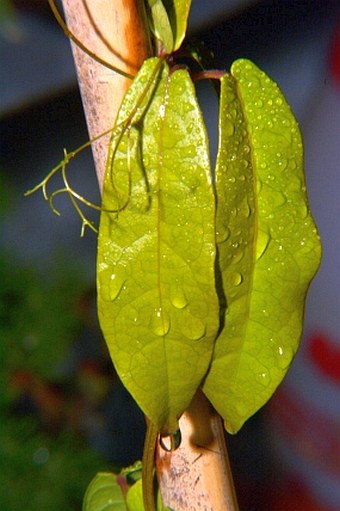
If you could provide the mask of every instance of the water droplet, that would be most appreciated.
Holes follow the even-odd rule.
[[[183,106],[182,107],[185,112],[189,112],[189,111],[193,110],[194,106],[191,102],[184,102]]]
[[[233,259],[233,263],[235,263],[239,262],[243,259],[244,255],[244,251],[243,250],[239,250],[235,252],[232,257]]]
[[[231,233],[229,228],[226,227],[216,232],[216,239],[217,243],[221,243],[225,241],[230,238]]]
[[[301,215],[302,220],[303,219],[307,217],[308,215],[308,209],[307,204],[301,204],[299,207],[299,211]]]
[[[192,341],[197,341],[203,338],[206,332],[206,325],[199,319],[193,316],[189,316],[183,324],[181,329],[182,329],[183,336],[184,335],[189,339],[194,340]]]
[[[288,164],[288,160],[285,158],[280,158],[280,160],[278,162],[279,170],[282,171],[283,171],[287,168]]]
[[[240,209],[241,214],[246,218],[249,218],[251,214],[251,209],[248,203],[244,202],[246,203],[243,203],[241,208]]]
[[[287,369],[287,367],[291,364],[294,354],[291,348],[286,348],[282,346],[279,346],[277,350],[278,355],[278,364],[281,369]]]
[[[235,130],[233,122],[227,119],[225,119],[224,124],[224,135],[227,137],[231,137],[234,133]]]
[[[180,447],[182,438],[180,429],[179,428],[176,432],[168,434],[161,434],[159,438],[159,441],[161,448],[167,452],[172,452],[179,448]]]
[[[270,236],[267,232],[259,230],[258,232],[256,248],[256,260],[259,260],[265,253],[271,240]]]
[[[197,150],[195,146],[194,145],[190,145],[186,147],[183,147],[181,150],[181,155],[184,157],[192,158],[196,156],[197,152]]]
[[[239,286],[243,281],[243,277],[240,273],[236,273],[232,275],[231,280],[232,285],[237,286]]]
[[[110,300],[115,301],[113,300],[117,299],[120,293],[124,286],[124,281],[121,280],[116,274],[112,274],[110,278],[109,287],[109,292]]]
[[[188,305],[188,301],[185,295],[185,294],[181,288],[176,288],[173,293],[171,297],[171,302],[174,307],[178,309],[182,309],[184,308]]]
[[[260,373],[256,376],[257,381],[262,385],[264,386],[268,386],[270,382],[270,376],[268,372],[264,371]]]
[[[261,192],[262,188],[263,185],[261,180],[259,179],[257,179],[256,184],[256,190],[258,194]]]
[[[249,164],[248,160],[243,159],[243,160],[240,161],[240,166],[244,169],[248,168]]]
[[[268,174],[266,179],[267,183],[271,183],[271,182],[275,181],[276,177],[274,174]]]
[[[158,336],[164,336],[169,332],[170,326],[170,319],[167,313],[160,308],[156,309],[151,319],[151,328],[154,333]]]

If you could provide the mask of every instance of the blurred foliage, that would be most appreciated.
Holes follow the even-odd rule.
[[[13,12],[14,8],[12,2],[9,0],[1,0],[0,5],[0,23],[1,23],[9,17],[13,15]]]
[[[11,511],[22,509],[29,511],[41,511],[80,510],[85,489],[96,471],[109,468],[106,460],[88,447],[81,426],[86,415],[90,416],[96,404],[93,397],[86,398],[85,389],[76,388],[78,375],[59,374],[56,368],[68,358],[73,345],[80,337],[84,328],[82,304],[88,293],[82,278],[70,265],[62,264],[52,278],[31,268],[18,266],[14,256],[3,253],[0,257],[0,417],[0,470],[2,483],[0,487],[0,509]]]
[[[6,363],[3,370],[22,369],[29,369],[46,378],[51,376],[56,364],[65,357],[65,351],[80,330],[82,325],[79,317],[75,313],[76,301],[84,290],[84,285],[80,276],[74,268],[64,265],[57,275],[51,280],[42,276],[32,268],[19,267],[12,256],[1,254],[0,259],[0,331]]]
[[[75,435],[69,432],[53,437],[39,430],[37,422],[33,419],[26,418],[16,419],[12,418],[2,423],[0,431],[0,468],[2,484],[0,490],[0,509],[8,511],[17,511],[21,509],[28,511],[41,511],[80,510],[84,492],[86,487],[96,470],[102,469],[105,465],[100,456],[86,448],[83,442]]]

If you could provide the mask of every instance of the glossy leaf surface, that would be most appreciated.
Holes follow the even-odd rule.
[[[157,39],[161,41],[165,50],[168,54],[178,49],[181,45],[185,36],[187,27],[187,22],[191,4],[191,0],[147,0],[150,9],[152,29]]]
[[[164,0],[167,10],[169,14],[169,18],[173,29],[174,42],[174,46],[173,50],[175,51],[180,48],[186,34],[188,17],[191,5],[191,0]]]
[[[143,497],[142,480],[140,479],[130,487],[127,493],[126,502],[127,507],[128,511],[144,511],[145,507],[143,503]],[[156,511],[166,511],[169,509],[163,506],[160,493],[158,490],[157,494]]]
[[[130,511],[144,511],[143,497],[142,486],[142,480],[140,479],[134,483],[128,491],[127,493],[126,502],[127,510]]]
[[[176,430],[178,417],[188,405],[208,368],[219,323],[219,308],[215,285],[214,267],[215,257],[215,203],[212,185],[206,132],[192,83],[186,70],[171,72],[163,61],[152,59],[146,62],[130,88],[119,113],[118,124],[130,119],[123,132],[113,140],[105,182],[98,245],[97,277],[98,287],[98,307],[100,323],[115,366],[123,382],[150,420],[163,432]],[[104,211],[118,209],[118,213]]]
[[[173,31],[167,11],[162,0],[147,0],[150,8],[150,16],[151,28],[156,38],[163,43],[164,48],[167,53],[172,53],[174,46],[174,38]]]
[[[83,511],[126,511],[125,499],[124,498],[120,487],[117,482],[115,474],[107,472],[100,472],[93,478],[86,491],[83,504]]]
[[[226,300],[227,307],[223,329],[217,340],[212,365],[204,386],[204,391],[219,413],[224,417],[227,431],[237,432],[242,424],[268,400],[284,376],[297,349],[302,329],[305,294],[320,262],[320,241],[308,208],[303,171],[303,151],[299,127],[278,86],[253,64],[245,60],[238,60],[233,65],[230,74],[221,79],[221,95],[219,129],[220,135],[216,172],[217,216],[216,223],[219,265],[223,290],[222,302]]]

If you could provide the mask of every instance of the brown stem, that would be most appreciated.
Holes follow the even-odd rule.
[[[222,422],[219,416],[212,407],[201,391],[198,391],[188,409],[182,416],[179,422],[182,438],[180,447],[172,452],[165,451],[158,443],[156,451],[156,468],[164,506],[177,511],[239,511],[226,446]]]
[[[135,75],[145,59],[151,55],[151,48],[147,30],[144,25],[145,19],[142,11],[143,3],[138,0],[63,0],[63,6],[68,27],[74,36],[86,47],[103,60],[124,71],[131,75]],[[131,81],[99,63],[81,50],[75,43],[71,42],[90,139],[106,131],[113,126],[122,99]],[[108,134],[93,143],[92,149],[100,188],[102,190],[103,178],[106,164],[107,152],[110,135]]]

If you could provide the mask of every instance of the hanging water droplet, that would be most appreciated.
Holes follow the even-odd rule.
[[[243,278],[242,274],[238,273],[236,273],[232,275],[231,280],[232,285],[237,286],[238,286],[243,282]]]
[[[109,285],[109,292],[110,300],[115,301],[113,300],[117,299],[120,293],[124,286],[124,281],[123,281],[115,274],[111,274]]]
[[[259,179],[257,179],[256,182],[256,190],[258,194],[261,192],[263,184],[261,180]]]
[[[151,319],[151,328],[154,333],[158,336],[164,336],[169,332],[170,326],[170,319],[167,313],[161,308],[157,309],[156,309]]]
[[[225,119],[224,122],[224,135],[227,137],[231,137],[234,133],[235,130],[233,122],[227,119]]]
[[[249,164],[248,160],[242,159],[240,162],[240,166],[244,169],[248,168]]]
[[[179,428],[176,432],[168,434],[160,434],[159,441],[161,448],[167,452],[172,452],[179,448],[180,447],[182,438],[180,429]]]
[[[184,157],[192,158],[196,156],[197,152],[197,150],[195,146],[193,145],[188,145],[190,146],[183,147],[181,150],[181,155]]]
[[[300,214],[302,219],[306,218],[308,215],[308,209],[307,204],[304,203],[299,206],[299,212]]]
[[[264,386],[268,386],[270,382],[270,376],[268,372],[264,371],[262,372],[257,374],[256,378],[259,383]]]
[[[284,346],[279,346],[277,350],[278,355],[278,364],[280,368],[285,370],[291,364],[294,354],[291,348],[283,347]]]
[[[241,214],[246,218],[249,218],[251,214],[251,209],[248,203],[246,202],[245,202],[241,205],[240,210]]]
[[[235,263],[240,262],[243,258],[245,254],[244,255],[244,250],[238,250],[232,255],[233,263]]]
[[[271,239],[270,235],[267,232],[259,230],[258,232],[256,248],[256,260],[258,260],[263,256],[267,249]]]
[[[178,309],[182,309],[186,307],[188,305],[188,301],[184,292],[181,288],[176,288],[171,295],[171,302],[174,307]]]
[[[225,241],[230,238],[231,233],[229,228],[226,227],[216,232],[216,239],[217,243],[221,243]]]
[[[283,171],[287,168],[288,164],[288,160],[285,158],[280,157],[279,161],[278,162],[279,170],[282,171]]]

